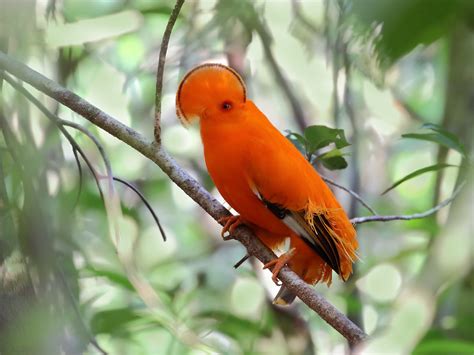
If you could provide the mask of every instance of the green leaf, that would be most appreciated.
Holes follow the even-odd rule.
[[[431,339],[421,342],[415,349],[413,354],[431,354],[435,355],[448,354],[474,354],[474,342],[467,341],[463,340],[451,339]]]
[[[449,140],[454,147],[453,149],[455,149],[465,156],[466,155],[466,151],[464,146],[458,137],[454,134],[448,131],[441,126],[436,124],[428,123],[423,124],[421,128],[430,129],[440,134],[446,138],[448,140]]]
[[[133,311],[128,308],[118,308],[116,309],[108,310],[99,312],[94,315],[91,321],[91,329],[94,334],[111,333],[115,333],[121,331],[123,331],[127,324],[132,322],[141,318],[137,313]]]
[[[437,125],[433,124],[425,124],[420,128],[428,129],[433,132],[427,133],[410,133],[401,135],[404,138],[408,138],[429,141],[442,145],[446,147],[457,151],[465,157],[466,156],[466,152],[465,148],[457,136]]]
[[[306,158],[307,154],[307,142],[305,138],[301,135],[300,134],[289,131],[286,137]]]
[[[255,339],[261,337],[267,337],[271,334],[273,327],[273,319],[271,315],[265,315],[257,321],[244,318],[237,316],[225,311],[208,311],[198,314],[196,318],[210,318],[216,320],[215,329],[235,339],[245,347],[251,346]]]
[[[301,135],[297,133],[293,132],[290,132],[289,136],[296,139],[299,142],[304,145],[308,144],[307,143],[306,138]]]
[[[306,128],[304,132],[304,137],[308,143],[308,153],[313,154],[317,150],[326,146],[332,143],[336,144],[336,148],[341,149],[345,147],[350,145],[347,141],[345,137],[344,130],[340,129],[336,129],[321,125],[314,125]]]
[[[86,267],[84,270],[89,273],[93,276],[100,277],[104,277],[115,284],[122,286],[122,287],[131,291],[135,291],[135,289],[128,279],[128,278],[121,274],[117,273],[113,271],[105,270],[101,270],[90,267]]]
[[[347,162],[344,158],[342,152],[338,149],[334,149],[322,155],[317,158],[317,159],[321,160],[323,166],[330,170],[337,170],[344,169],[348,166]]]
[[[423,168],[417,170],[411,173],[400,179],[393,184],[382,193],[383,196],[385,194],[399,185],[404,182],[418,176],[427,172],[440,170],[447,167],[455,167],[455,165],[447,164],[441,163],[443,164],[437,164],[433,165]]]
[[[351,2],[348,8],[351,15],[355,15],[355,32],[364,40],[373,42],[375,53],[381,64],[390,65],[403,56],[421,44],[427,45],[450,33],[461,17],[468,17],[473,11],[473,2],[469,0],[386,0],[359,0]],[[379,31],[374,31],[375,27]]]

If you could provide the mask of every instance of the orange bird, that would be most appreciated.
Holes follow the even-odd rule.
[[[289,237],[291,249],[263,267],[272,269],[275,284],[279,271],[286,264],[307,283],[314,284],[320,281],[331,285],[332,269],[345,281],[352,272],[352,264],[356,257],[357,242],[356,233],[346,214],[328,187],[306,159],[272,124],[267,118],[246,95],[246,87],[241,77],[229,67],[218,64],[204,64],[193,69],[184,78],[179,87],[176,98],[177,115],[185,125],[199,118],[205,159],[209,173],[221,195],[240,215],[223,218],[225,225],[221,233],[231,232],[241,223],[248,225],[260,240],[272,250],[278,249]],[[295,296],[282,287],[273,302],[279,304],[290,304]]]

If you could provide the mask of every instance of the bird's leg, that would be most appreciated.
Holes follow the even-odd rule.
[[[277,278],[279,273],[281,270],[288,262],[294,255],[295,251],[295,248],[291,248],[289,251],[283,254],[277,258],[272,260],[268,263],[264,264],[263,269],[272,268],[272,279],[275,284],[279,286],[281,285],[281,281],[280,283]]]
[[[243,221],[240,216],[241,215],[235,215],[237,216],[232,215],[234,216],[229,216],[223,217],[218,220],[220,223],[224,223],[224,226],[221,232],[221,235],[224,240],[232,239],[224,236],[226,232],[232,233],[235,229],[237,227],[243,223]]]

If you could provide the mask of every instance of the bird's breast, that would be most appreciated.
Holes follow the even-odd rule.
[[[252,135],[241,130],[238,134],[224,130],[214,130],[213,134],[210,132],[201,133],[204,149],[204,153],[207,169],[214,183],[222,196],[231,206],[235,210],[247,221],[273,233],[284,235],[288,233],[288,228],[266,208],[253,189],[252,182],[249,177],[248,173],[249,165],[249,160],[252,156],[249,151],[252,149]]]

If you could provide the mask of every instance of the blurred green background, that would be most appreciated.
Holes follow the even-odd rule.
[[[280,130],[302,133],[305,126],[319,124],[343,129],[351,146],[343,149],[347,168],[332,170],[318,165],[318,171],[355,191],[380,214],[409,214],[424,211],[450,197],[457,185],[467,181],[459,196],[447,207],[427,219],[362,224],[358,229],[360,248],[355,273],[346,284],[336,278],[330,288],[318,284],[315,289],[355,321],[371,336],[361,353],[473,354],[474,350],[473,197],[472,168],[474,100],[474,21],[472,1],[429,0],[318,0],[310,1],[190,0],[185,2],[171,37],[164,79],[162,134],[164,146],[177,161],[215,195],[219,196],[206,171],[197,128],[184,129],[175,116],[174,97],[179,81],[191,67],[207,61],[229,63],[245,77],[250,97]],[[51,121],[5,81],[2,85],[0,112],[0,354],[101,353],[93,339],[109,354],[200,354],[205,353],[338,354],[350,351],[345,339],[300,302],[284,310],[270,304],[277,289],[255,259],[234,270],[233,266],[246,252],[237,242],[222,242],[219,226],[163,174],[156,166],[123,143],[90,125],[87,121],[26,85],[27,89],[54,114],[88,128],[103,145],[114,175],[137,186],[156,211],[169,239],[164,242],[150,213],[135,192],[116,182],[117,199],[110,193],[107,179],[98,179],[106,201],[83,160],[80,174],[70,145]],[[0,0],[0,49],[80,95],[152,140],[156,66],[161,39],[174,2],[161,0]],[[83,149],[98,175],[106,175],[103,159],[91,140],[78,130],[66,129]],[[342,190],[334,190],[351,218],[370,213]],[[451,164],[404,182],[386,194],[380,194],[398,180],[417,169],[437,164]],[[430,140],[401,138],[408,133],[437,135],[422,124],[433,123],[443,133]]]

